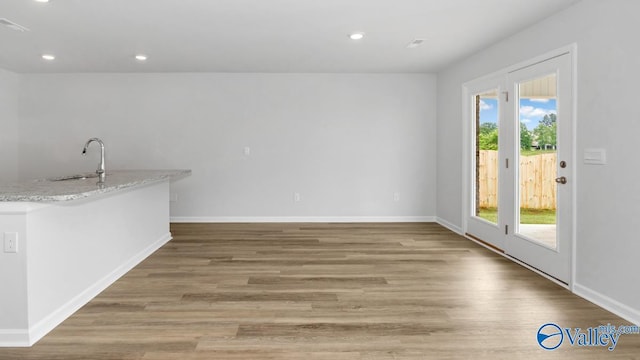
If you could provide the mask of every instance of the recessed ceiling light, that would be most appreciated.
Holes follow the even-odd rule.
[[[46,60],[50,61],[55,60],[55,56],[50,54],[43,54],[42,57],[45,61]]]
[[[135,59],[139,61],[145,61],[147,60],[147,56],[143,54],[139,54],[135,56]]]
[[[349,35],[349,38],[353,40],[360,40],[364,38],[364,33],[359,32],[357,33],[353,33]]]
[[[49,2],[49,0],[35,0],[36,2],[45,3]]]

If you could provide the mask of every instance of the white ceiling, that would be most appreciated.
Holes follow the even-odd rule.
[[[434,72],[450,63],[490,45],[571,5],[579,0],[146,0],[52,0],[48,3],[39,3],[34,0],[0,0],[0,16],[31,30],[19,33],[0,25],[0,68],[21,73],[90,72],[286,72],[413,73]],[[415,38],[427,39],[422,45],[411,50],[405,47]],[[366,37],[358,42],[348,39],[350,32],[365,32]],[[133,59],[136,53],[146,53],[149,58],[144,64]],[[40,56],[45,53],[55,54],[56,61],[46,62]]]

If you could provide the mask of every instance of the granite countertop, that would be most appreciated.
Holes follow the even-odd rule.
[[[26,181],[9,184],[0,184],[0,202],[55,202],[76,200],[138,186],[169,180],[177,180],[191,175],[191,170],[117,170],[115,171],[107,171],[106,179],[103,184],[98,184],[98,180],[95,174],[86,174],[94,177],[66,180],[59,180],[63,177]]]

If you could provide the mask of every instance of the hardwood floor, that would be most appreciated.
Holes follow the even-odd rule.
[[[540,358],[623,359],[640,359],[640,335],[622,335],[614,351],[601,347],[580,348],[570,346],[567,341],[554,352],[541,349],[536,340],[537,329],[543,324],[553,322],[563,327],[587,328],[604,324],[630,324],[528,270],[465,239],[436,224],[415,224],[172,224],[174,239],[106,290],[31,348],[0,348],[0,359],[185,359],[536,359]]]

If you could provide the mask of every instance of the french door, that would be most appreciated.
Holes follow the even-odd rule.
[[[488,244],[521,261],[565,283],[570,281],[573,215],[572,201],[573,169],[573,107],[571,53],[565,53],[515,70],[473,82],[465,85],[465,96],[468,124],[466,172],[465,233]]]
[[[503,196],[506,176],[506,169],[499,165],[504,163],[507,156],[509,137],[505,136],[505,129],[506,87],[506,76],[498,75],[473,82],[465,86],[466,93],[465,100],[468,109],[466,126],[471,128],[470,136],[466,137],[470,150],[467,154],[470,160],[468,167],[468,199],[465,209],[468,213],[466,220],[466,233],[500,250],[504,249],[505,243],[504,229],[507,223],[504,214],[509,200]]]

